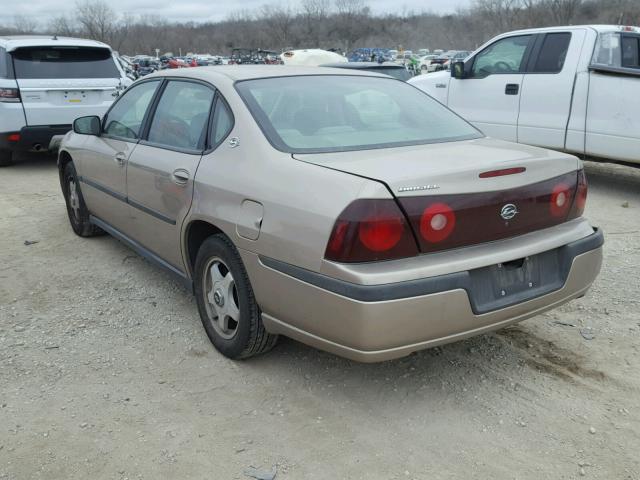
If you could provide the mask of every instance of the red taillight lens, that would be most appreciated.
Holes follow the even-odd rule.
[[[19,142],[21,137],[19,133],[12,133],[7,136],[7,140],[10,142]]]
[[[436,243],[446,240],[451,234],[455,226],[456,219],[454,211],[447,204],[440,202],[436,202],[425,208],[420,221],[420,234],[428,243]]]
[[[18,88],[0,88],[0,102],[7,102],[11,103],[20,102],[20,94]]]
[[[409,226],[401,210],[393,199],[360,199],[349,205],[341,214],[335,223],[326,248],[325,257],[329,260],[346,263],[385,260],[414,256],[418,254],[418,249]]]
[[[571,205],[573,189],[575,188],[565,183],[558,183],[553,189],[550,199],[549,206],[550,212],[553,217],[559,218],[566,217],[567,214]]]
[[[384,215],[374,215],[359,224],[359,238],[365,247],[375,252],[383,252],[392,249],[400,240],[402,236],[404,228],[403,219],[396,216],[388,216]]]
[[[573,205],[569,218],[571,219],[580,217],[583,214],[586,204],[588,188],[588,184],[584,170],[579,170],[577,177],[577,186],[576,193]]]

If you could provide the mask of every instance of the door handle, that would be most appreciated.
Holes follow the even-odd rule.
[[[119,166],[123,167],[126,161],[126,156],[123,152],[119,152],[114,156],[114,160]]]
[[[188,182],[190,178],[190,174],[188,170],[180,168],[175,170],[172,173],[172,178],[173,182],[179,185],[184,185]]]
[[[519,84],[506,84],[505,90],[505,94],[508,95],[518,95],[519,91]]]

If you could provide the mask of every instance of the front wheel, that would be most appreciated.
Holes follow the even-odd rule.
[[[224,355],[233,359],[247,358],[268,351],[276,344],[278,336],[267,333],[262,322],[260,310],[256,302],[250,282],[238,252],[229,240],[224,235],[214,235],[206,240],[199,249],[196,260],[194,276],[194,287],[199,313],[206,332],[213,345]]]

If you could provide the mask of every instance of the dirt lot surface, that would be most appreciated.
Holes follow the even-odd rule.
[[[605,259],[602,274],[586,297],[505,330],[382,364],[365,365],[344,360],[285,339],[270,354],[245,362],[228,361],[213,349],[203,331],[193,298],[175,281],[109,236],[87,239],[76,237],[69,227],[53,159],[38,157],[0,171],[0,479],[243,479],[249,466],[277,475],[276,479],[568,479],[573,478],[640,479],[640,168],[588,163],[590,191],[586,215],[606,232]]]

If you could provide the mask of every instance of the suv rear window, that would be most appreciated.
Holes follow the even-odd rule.
[[[7,78],[8,70],[7,59],[6,52],[4,48],[0,47],[0,78]]]
[[[28,47],[15,50],[12,54],[14,63],[15,77],[19,79],[36,79],[53,78],[57,79],[82,78],[118,78],[120,74],[111,55],[110,50],[103,48],[79,47]]]

